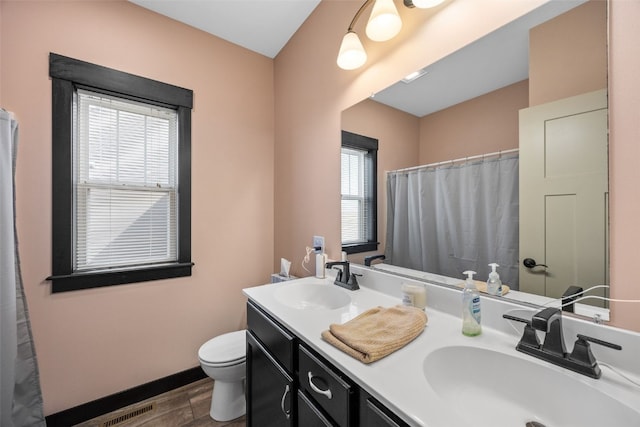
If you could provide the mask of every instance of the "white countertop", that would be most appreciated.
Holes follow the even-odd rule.
[[[333,285],[333,279],[317,279],[313,277],[243,289],[244,294],[271,315],[382,403],[391,409],[412,426],[446,427],[469,426],[469,420],[460,416],[460,408],[445,401],[433,390],[425,378],[423,365],[426,356],[435,350],[447,346],[472,346],[490,349],[518,357],[529,357],[535,363],[544,364],[601,391],[611,387],[611,394],[616,395],[621,383],[611,376],[596,380],[564,370],[515,351],[515,347],[520,337],[520,332],[513,328],[501,317],[503,312],[519,308],[510,304],[483,298],[483,334],[477,337],[467,337],[461,334],[461,317],[449,314],[460,302],[459,292],[439,286],[428,285],[427,325],[423,333],[405,347],[374,363],[364,364],[342,352],[321,339],[321,333],[333,323],[343,323],[371,308],[378,306],[388,307],[401,304],[399,290],[385,293],[375,290],[381,287],[366,278],[375,275],[377,279],[381,273],[363,270],[365,274],[358,291],[349,291]],[[334,310],[316,308],[296,309],[283,304],[276,297],[276,289],[285,286],[303,286],[310,283],[323,283],[327,286],[334,286],[350,296],[352,303]],[[640,409],[640,387],[633,391],[638,395],[628,403]],[[373,286],[369,287],[361,284],[370,281]]]

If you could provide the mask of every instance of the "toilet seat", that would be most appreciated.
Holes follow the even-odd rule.
[[[246,334],[245,330],[241,330],[224,334],[211,339],[203,344],[198,351],[198,356],[201,362],[208,365],[216,367],[223,367],[237,365],[245,362],[246,356]]]

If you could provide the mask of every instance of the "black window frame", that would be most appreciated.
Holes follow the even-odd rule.
[[[52,83],[52,275],[46,279],[52,281],[52,293],[172,278],[190,276],[193,265],[191,261],[191,110],[193,106],[193,91],[154,80],[56,54],[49,53],[49,73]],[[72,148],[73,126],[73,96],[78,87],[96,92],[120,97],[126,99],[175,109],[178,117],[178,243],[177,261],[164,264],[80,272],[73,272],[73,157]]]
[[[377,234],[377,212],[378,208],[377,201],[377,163],[378,143],[377,139],[342,130],[341,135],[341,148],[350,148],[365,151],[365,160],[368,164],[366,169],[370,175],[368,180],[364,180],[369,184],[365,190],[365,195],[370,194],[366,201],[370,205],[368,211],[372,214],[366,218],[370,232],[366,242],[342,244],[342,250],[348,254],[377,251],[379,244]]]

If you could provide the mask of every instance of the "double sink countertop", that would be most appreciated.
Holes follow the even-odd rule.
[[[499,402],[519,393],[525,396],[529,386],[539,379],[526,372],[516,372],[515,379],[513,368],[523,366],[562,376],[563,384],[575,385],[578,394],[584,393],[587,405],[590,398],[615,401],[611,411],[615,411],[619,402],[623,402],[623,412],[630,409],[626,419],[637,417],[632,425],[640,425],[640,388],[631,384],[607,369],[598,381],[517,352],[515,347],[521,336],[522,326],[503,319],[502,314],[508,312],[517,316],[530,317],[536,309],[496,298],[482,297],[483,334],[474,338],[461,335],[461,296],[459,290],[427,283],[427,326],[417,338],[401,349],[371,364],[365,364],[344,353],[322,339],[320,334],[333,323],[341,324],[374,307],[390,307],[401,304],[400,284],[412,280],[352,264],[352,270],[362,275],[359,290],[349,291],[333,284],[333,278],[320,279],[312,277],[243,289],[244,294],[365,390],[411,425],[432,427],[524,425],[528,421],[544,422],[549,414],[539,414],[533,401],[530,409],[518,407],[517,399],[513,402],[485,408],[478,406],[485,402]],[[597,359],[605,359],[640,383],[640,363],[636,357],[640,350],[640,334],[599,325],[573,318],[565,318],[565,336],[568,352],[572,349],[576,331],[623,345],[622,355],[610,355],[611,350],[593,349]],[[307,300],[295,305],[295,291],[305,286],[321,286],[334,287],[331,291],[341,306],[333,309]],[[580,401],[580,396],[567,396],[550,383],[548,393],[557,395],[561,410],[570,411],[574,405],[570,400]],[[455,349],[451,362],[461,366],[447,366],[447,361],[433,353],[445,349]],[[492,378],[501,379],[493,384],[476,384],[482,378],[493,383]],[[468,372],[469,381],[450,373]],[[549,427],[559,420],[550,415]],[[442,366],[427,365],[437,360]],[[474,369],[483,374],[476,377]],[[512,367],[510,361],[518,361]]]

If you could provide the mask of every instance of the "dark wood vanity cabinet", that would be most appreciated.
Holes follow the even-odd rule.
[[[402,420],[378,402],[364,390],[359,388],[352,380],[307,346],[261,309],[249,301],[247,307],[247,384],[246,388],[247,408],[247,427],[297,426],[304,427],[386,427],[390,426],[409,427]]]
[[[246,396],[247,410],[246,419],[248,427],[287,427],[297,425],[296,396],[297,388],[294,374],[296,343],[297,339],[285,329],[252,304],[248,302],[247,309],[247,325],[248,323],[246,362]]]

